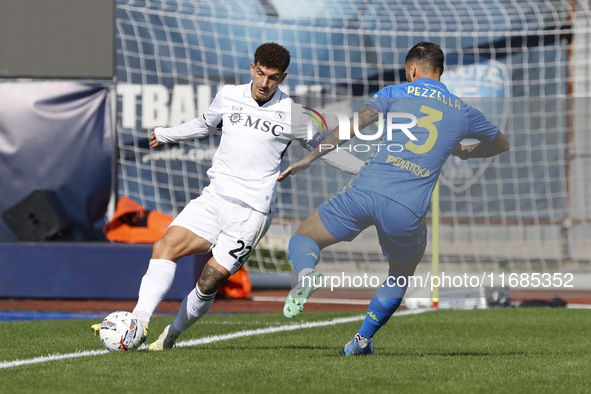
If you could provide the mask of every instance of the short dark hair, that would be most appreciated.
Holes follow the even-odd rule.
[[[290,62],[290,55],[289,51],[279,44],[270,42],[260,45],[256,50],[254,56],[254,64],[258,64],[268,68],[274,68],[280,70],[283,74],[287,69]]]
[[[429,42],[420,42],[411,48],[408,52],[406,56],[405,62],[416,62],[420,64],[420,66],[427,68],[434,72],[438,71],[441,76],[444,70],[444,54],[439,45]]]

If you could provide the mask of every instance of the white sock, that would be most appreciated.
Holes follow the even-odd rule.
[[[371,339],[360,335],[361,334],[357,333],[354,339],[357,340],[357,341],[362,349],[366,347],[369,343]]]
[[[142,279],[139,291],[138,301],[133,312],[142,322],[149,322],[151,317],[159,304],[165,296],[171,287],[174,279],[176,268],[176,263],[165,259],[151,259],[146,273]]]
[[[181,333],[187,330],[190,326],[196,322],[204,315],[205,315],[213,303],[217,293],[206,295],[200,292],[197,285],[196,288],[188,294],[183,301],[176,318],[172,325],[171,324],[170,332],[178,336]]]

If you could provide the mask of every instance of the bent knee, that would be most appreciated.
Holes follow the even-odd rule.
[[[325,227],[316,209],[311,215],[302,222],[294,234],[295,235],[300,234],[312,239],[318,245],[321,250],[333,244],[340,242],[340,240],[336,239]]]
[[[175,262],[183,256],[180,255],[181,251],[175,244],[167,240],[166,237],[162,237],[153,244],[152,253],[152,258],[159,259],[166,259]]]
[[[400,275],[405,276],[410,276],[414,274],[418,265],[422,259],[424,252],[418,255],[408,259],[402,260],[388,259],[389,263],[389,269],[391,273]]]

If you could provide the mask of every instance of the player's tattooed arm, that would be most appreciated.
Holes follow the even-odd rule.
[[[331,150],[328,146],[332,145],[333,149],[349,140],[354,134],[354,124],[355,118],[350,118],[349,137],[346,139],[340,139],[340,131],[338,125],[320,144],[324,144],[326,149],[319,150],[318,154],[314,155],[312,161]],[[377,121],[379,116],[379,112],[373,105],[364,105],[358,113],[358,125],[357,130],[360,130]]]
[[[349,136],[345,139],[340,139],[340,132],[338,126],[317,146],[305,156],[301,159],[291,164],[286,170],[281,173],[277,179],[279,183],[290,175],[293,175],[300,171],[307,169],[313,161],[330,152],[350,139],[354,134],[354,127],[355,117],[350,119]],[[360,130],[373,123],[379,119],[379,111],[371,105],[364,105],[358,114],[357,119],[358,125],[357,130]]]
[[[380,113],[377,108],[371,105],[364,105],[358,114],[358,118],[359,130],[360,130],[376,122],[379,118]]]
[[[214,267],[207,263],[204,268],[198,283],[200,291],[204,294],[212,294],[217,291],[219,287],[228,277]]]

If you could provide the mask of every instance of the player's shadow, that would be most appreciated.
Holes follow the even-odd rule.
[[[517,356],[522,356],[527,357],[542,354],[537,352],[510,351],[506,352],[494,352],[462,351],[453,351],[445,352],[447,351],[433,352],[412,352],[380,351],[376,350],[375,355],[393,357],[430,357],[434,356],[443,357],[483,357],[504,356],[508,356],[512,357]]]
[[[294,345],[258,345],[254,346],[246,345],[237,345],[233,346],[229,345],[223,346],[215,346],[216,350],[235,350],[239,349],[260,350],[329,350],[334,349],[334,347],[326,346]],[[207,349],[212,349],[215,347],[211,346],[202,345],[198,348]]]
[[[385,351],[377,348],[373,356],[384,357],[397,357],[401,358],[416,357],[487,357],[504,356],[511,357],[520,356],[527,357],[541,355],[541,352],[523,351],[492,352],[484,351],[439,351],[421,352],[405,350],[406,351]],[[203,345],[187,347],[186,349],[199,350],[222,350],[235,351],[240,349],[247,350],[256,350],[261,351],[270,350],[274,351],[287,350],[299,350],[326,351],[325,357],[335,357],[333,356],[344,357],[339,354],[340,347],[329,346],[293,345],[238,345],[223,345],[205,344]]]

